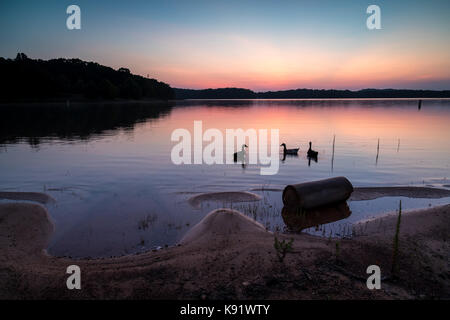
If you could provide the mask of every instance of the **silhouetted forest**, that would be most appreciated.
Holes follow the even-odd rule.
[[[174,91],[175,91],[176,99],[256,99],[258,94],[248,89],[232,88],[206,89],[199,90],[189,89],[179,89],[175,88]]]
[[[113,69],[94,62],[88,62],[77,59],[53,59],[49,60],[31,59],[22,53],[18,53],[16,59],[8,59],[0,58],[0,72],[1,76],[0,91],[0,101],[28,101],[45,100],[86,99],[90,100],[101,99],[111,100],[118,99],[152,99],[165,100],[174,98],[174,91],[168,84],[133,74],[126,68]]]
[[[131,74],[130,70],[125,68],[113,69],[94,62],[88,62],[77,59],[66,59],[62,58],[48,60],[30,59],[23,53],[18,53],[16,59],[5,59],[0,57],[0,101],[6,102],[19,101],[50,101],[80,100],[151,99],[165,100],[172,99],[289,99],[358,98],[450,98],[450,90],[439,91],[427,90],[381,89],[365,89],[357,91],[341,90],[296,89],[292,90],[259,92],[241,88],[226,88],[197,90],[191,89],[172,89],[168,84],[140,76]]]
[[[365,89],[357,91],[345,90],[329,90],[307,89],[300,89],[279,91],[257,92],[248,89],[234,88],[206,89],[201,90],[187,89],[182,89],[174,88],[176,99],[306,99],[349,98],[450,98],[450,90],[441,91],[425,90],[388,89]]]

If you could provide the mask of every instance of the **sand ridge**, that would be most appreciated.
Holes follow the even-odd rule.
[[[278,261],[274,247],[274,235],[237,211],[222,209],[213,211],[188,233],[179,246],[158,251],[109,259],[81,259],[57,258],[47,255],[44,250],[53,227],[45,208],[36,204],[17,203],[0,205],[0,298],[13,299],[143,299],[348,299],[449,298],[448,242],[450,211],[450,205],[404,214],[400,236],[400,271],[397,281],[384,281],[382,290],[370,291],[365,285],[365,270],[369,264],[379,264],[385,277],[389,279],[393,235],[395,228],[395,218],[387,217],[369,223],[354,240],[324,239],[304,234],[278,235],[279,240],[294,238],[293,248],[283,262]],[[82,271],[82,290],[68,290],[65,286],[67,265],[78,264]],[[336,253],[336,242],[341,249]]]
[[[33,201],[36,202],[44,204],[51,203],[55,203],[56,201],[54,198],[49,195],[45,193],[37,192],[0,192],[0,199],[17,200]]]
[[[417,187],[399,186],[394,187],[359,187],[355,188],[349,200],[351,201],[370,200],[376,199],[382,197],[394,197],[400,196],[414,198],[431,198],[435,199],[439,198],[450,197],[450,190],[438,188],[426,187]]]
[[[208,201],[225,202],[229,203],[230,202],[244,202],[257,201],[262,198],[258,195],[250,192],[244,191],[238,192],[218,192],[204,193],[190,197],[187,201],[195,208],[200,208],[202,203]]]
[[[217,209],[208,214],[181,239],[180,244],[187,245],[194,243],[201,246],[207,246],[212,242],[213,242],[219,237],[239,237],[239,234],[244,233],[248,235],[252,233],[258,234],[265,234],[267,231],[261,224],[237,211],[229,209]]]

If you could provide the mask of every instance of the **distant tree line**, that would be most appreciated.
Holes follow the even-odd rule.
[[[66,99],[86,99],[90,100],[99,99],[113,100],[118,99],[152,99],[165,100],[175,98],[174,91],[168,84],[133,74],[126,68],[113,69],[94,62],[88,62],[77,59],[66,59],[36,60],[28,58],[24,53],[18,53],[16,59],[8,59],[0,58],[0,76],[2,80],[0,87],[0,101],[7,101],[61,100]]]
[[[191,89],[175,89],[175,94],[177,99],[254,99],[258,98],[256,93],[248,89],[232,88],[221,88],[217,89],[203,89],[199,90]]]
[[[429,90],[384,89],[365,89],[357,91],[346,90],[304,89],[300,89],[279,91],[257,92],[248,89],[234,88],[206,89],[199,90],[191,89],[181,89],[175,88],[175,94],[177,99],[317,99],[340,98],[450,98],[450,90],[439,91]]]

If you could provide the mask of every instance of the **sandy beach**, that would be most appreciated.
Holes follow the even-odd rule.
[[[279,234],[277,239],[293,239],[292,249],[281,263],[278,259],[274,247],[274,235],[262,226],[237,211],[226,209],[216,210],[210,213],[187,233],[178,246],[119,258],[74,260],[49,256],[45,250],[54,227],[46,209],[39,204],[25,203],[5,203],[0,205],[0,299],[7,299],[427,299],[431,298],[450,299],[449,244],[448,237],[450,225],[450,205],[404,213],[402,217],[399,242],[398,271],[394,278],[391,272],[394,237],[397,215],[389,215],[366,222],[356,230],[362,230],[349,240],[321,238],[305,234]],[[382,289],[369,291],[366,286],[366,268],[373,264],[379,265],[382,273]],[[73,264],[80,266],[82,275],[82,290],[68,290],[66,286],[66,268]]]

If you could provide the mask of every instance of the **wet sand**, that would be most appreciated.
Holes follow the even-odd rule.
[[[199,208],[203,202],[212,201],[229,203],[257,201],[262,198],[258,195],[250,192],[243,191],[241,192],[224,192],[204,193],[197,195],[193,196],[188,200],[191,205],[196,208]]]
[[[446,197],[450,197],[450,190],[431,187],[399,186],[394,187],[354,187],[354,191],[348,201],[373,200],[382,197],[388,197],[401,196],[413,198],[429,198],[434,199]],[[270,188],[255,188],[250,191],[261,191],[282,192],[284,189]],[[443,185],[443,187],[450,187],[450,185]]]
[[[33,201],[36,202],[44,204],[50,203],[54,203],[56,200],[49,195],[44,193],[36,192],[0,192],[0,199],[17,200]]]
[[[305,234],[278,235],[279,240],[294,238],[292,251],[287,254],[283,262],[278,261],[274,247],[274,234],[266,231],[263,227],[236,211],[221,209],[211,212],[183,238],[179,246],[152,252],[109,259],[77,260],[48,256],[44,250],[53,231],[53,225],[45,208],[38,204],[22,203],[0,204],[0,299],[140,299],[144,298],[151,299],[401,299],[450,298],[450,276],[448,263],[450,256],[450,246],[448,237],[450,226],[450,205],[405,213],[402,218],[399,246],[398,272],[395,278],[391,275],[392,253],[396,216],[388,216],[362,224],[356,237],[350,240],[320,238]],[[367,278],[366,267],[372,264],[380,265],[383,279],[381,290],[368,290],[365,283]],[[82,290],[68,290],[66,286],[66,267],[73,264],[80,266],[82,274]],[[336,242],[339,248],[336,252]]]
[[[349,200],[352,201],[367,200],[371,200],[376,199],[381,197],[392,196],[400,196],[414,198],[430,198],[434,199],[446,197],[450,197],[450,190],[427,187],[356,187]]]

